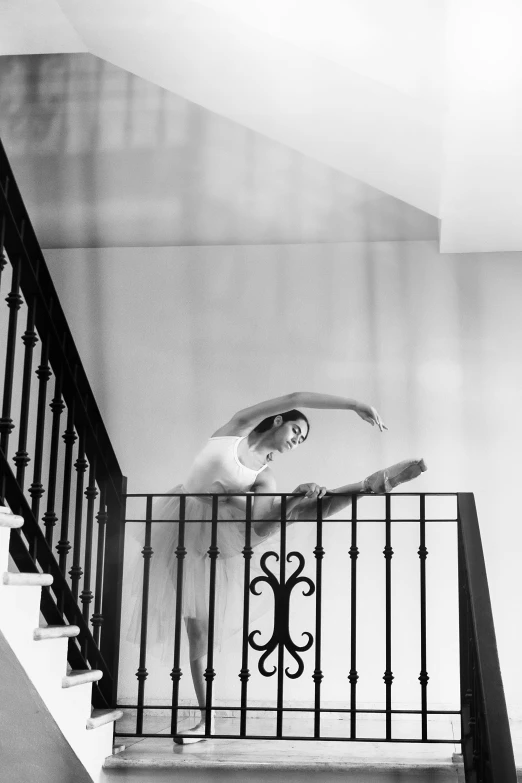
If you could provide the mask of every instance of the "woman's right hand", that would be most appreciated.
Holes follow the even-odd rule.
[[[327,491],[326,487],[319,485],[315,483],[304,483],[306,484],[301,484],[294,490],[294,494],[304,494],[306,498],[310,499],[315,498],[323,498]]]

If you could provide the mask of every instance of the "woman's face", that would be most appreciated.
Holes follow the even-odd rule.
[[[293,421],[282,421],[278,424],[276,419],[273,426],[274,450],[284,453],[289,452],[298,447],[305,440],[308,430],[308,425],[304,420],[300,419]]]

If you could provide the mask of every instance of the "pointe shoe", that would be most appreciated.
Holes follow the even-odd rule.
[[[192,744],[203,741],[209,738],[204,736],[205,728],[205,721],[203,718],[192,728],[182,732],[183,736],[173,738],[174,744],[183,745]],[[212,735],[215,733],[215,720],[212,718],[211,723],[210,731]]]
[[[385,469],[376,472],[365,479],[363,483],[363,493],[387,493],[399,485],[418,477],[423,472],[428,469],[423,459],[408,459],[395,464]]]

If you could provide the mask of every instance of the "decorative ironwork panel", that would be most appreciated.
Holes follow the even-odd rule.
[[[310,596],[315,592],[315,586],[312,580],[305,576],[301,576],[305,566],[305,557],[299,552],[293,551],[288,554],[286,559],[289,563],[295,558],[298,563],[297,569],[282,584],[267,565],[268,558],[275,558],[277,563],[280,558],[276,552],[271,551],[263,554],[260,563],[262,569],[266,576],[259,576],[253,579],[250,585],[251,592],[255,595],[260,595],[257,589],[258,585],[264,582],[271,587],[274,597],[274,625],[271,637],[266,643],[262,644],[255,641],[255,637],[262,633],[258,630],[252,631],[248,637],[249,643],[252,648],[262,653],[258,663],[259,670],[262,675],[268,677],[276,673],[277,665],[270,671],[266,669],[265,663],[270,654],[281,645],[287,650],[294,659],[298,668],[293,672],[289,671],[289,666],[285,670],[286,675],[291,679],[295,679],[301,676],[304,670],[304,663],[298,653],[307,651],[313,645],[313,635],[306,630],[301,634],[308,639],[304,644],[298,645],[291,637],[289,624],[290,614],[290,600],[292,592],[297,585],[302,584],[306,585],[307,590],[303,590],[303,595]]]

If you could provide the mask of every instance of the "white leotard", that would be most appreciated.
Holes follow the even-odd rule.
[[[238,456],[238,445],[245,437],[231,436],[217,436],[209,439],[203,449],[199,452],[194,461],[184,485],[186,493],[211,492],[220,492],[231,493],[248,491],[254,483],[256,478],[267,466],[263,466],[257,471],[242,464]]]

